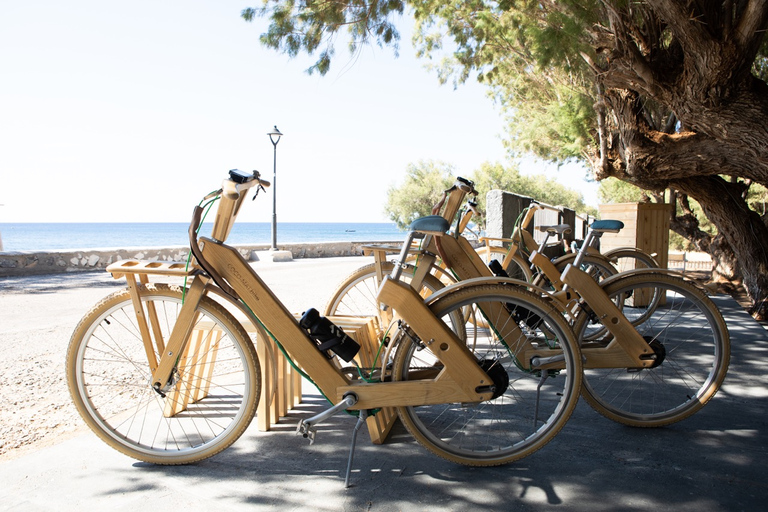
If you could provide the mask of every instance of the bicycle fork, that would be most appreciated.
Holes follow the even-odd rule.
[[[206,290],[207,279],[199,276],[194,278],[190,287],[186,294],[184,302],[168,340],[160,354],[160,359],[152,374],[151,387],[162,396],[174,385],[174,372],[178,361],[195,326],[197,319],[197,308]],[[151,340],[148,335],[144,336],[144,344],[151,346]]]

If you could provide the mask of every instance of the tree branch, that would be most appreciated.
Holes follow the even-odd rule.
[[[706,34],[704,26],[691,16],[692,12],[689,11],[686,5],[689,2],[681,2],[677,0],[647,0],[647,4],[661,16],[680,39],[689,43],[682,46],[689,47],[695,46],[709,40],[710,36]]]
[[[624,67],[630,70],[645,91],[652,95],[656,80],[654,76],[653,70],[637,45],[631,34],[631,24],[625,22],[625,18],[624,13],[608,2],[604,2],[611,29],[615,38],[615,51],[620,60],[624,60]]]
[[[734,36],[735,42],[740,48],[745,49],[758,43],[763,40],[768,23],[768,3],[763,0],[749,0],[741,14],[734,31]]]

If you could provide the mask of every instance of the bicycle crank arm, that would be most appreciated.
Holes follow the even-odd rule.
[[[543,357],[536,356],[531,359],[531,368],[534,370],[541,369],[545,366],[550,365],[557,363],[564,363],[565,359],[564,355],[553,355],[555,356]]]
[[[307,419],[300,421],[297,427],[297,433],[310,440],[310,446],[314,443],[317,430],[317,425],[326,420],[332,416],[353,406],[358,402],[358,398],[356,394],[349,392],[344,395],[342,401],[330,408]]]

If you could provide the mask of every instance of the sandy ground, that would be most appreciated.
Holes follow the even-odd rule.
[[[71,335],[80,319],[102,298],[124,287],[124,280],[116,280],[104,272],[88,272],[14,278],[0,278],[0,395],[0,460],[12,458],[27,452],[62,440],[87,428],[71,403],[64,371],[65,356]],[[282,263],[256,262],[254,268],[290,310],[299,312],[312,307],[321,309],[334,289],[349,273],[373,259],[360,257],[309,259]]]

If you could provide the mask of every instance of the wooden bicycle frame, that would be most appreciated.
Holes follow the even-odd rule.
[[[652,365],[654,361],[644,358],[653,354],[649,345],[594,279],[579,268],[569,264],[561,275],[549,259],[542,255],[537,251],[533,251],[529,260],[543,271],[556,285],[557,292],[549,295],[566,306],[569,301],[569,293],[564,290],[565,285],[571,288],[582,298],[599,320],[611,334],[613,339],[605,346],[582,346],[582,352],[585,357],[584,368],[644,368]],[[460,281],[481,277],[494,277],[490,270],[467,240],[457,231],[452,236],[448,235],[431,239],[427,250],[427,254],[433,246]],[[458,205],[463,201],[466,194],[462,189],[448,198],[443,214],[444,218],[451,220],[458,210]],[[556,356],[557,350],[532,347],[527,347],[522,360],[530,361],[532,357],[546,358]],[[531,221],[536,210],[530,209],[523,220],[523,226],[527,226]],[[519,236],[532,238],[527,231],[519,229]],[[558,363],[551,363],[542,368],[558,368]],[[466,220],[462,219],[458,225],[466,224]],[[512,242],[520,241],[513,237]]]
[[[224,244],[247,190],[257,184],[258,180],[240,185],[226,179],[211,238],[201,237],[198,245],[207,268],[242,300],[271,336],[275,338],[296,363],[309,376],[328,399],[338,401],[352,391],[359,399],[352,409],[371,409],[387,406],[411,406],[455,402],[475,403],[490,399],[492,382],[464,343],[425,305],[423,300],[411,287],[386,277],[380,292],[381,301],[393,307],[444,367],[435,378],[408,381],[367,383],[349,379],[316,346],[307,333],[236,249]],[[148,329],[141,329],[152,372],[152,385],[159,393],[172,388],[174,368],[188,341],[196,320],[196,310],[201,300],[215,284],[209,276],[195,274],[173,329],[155,367],[152,340]]]

